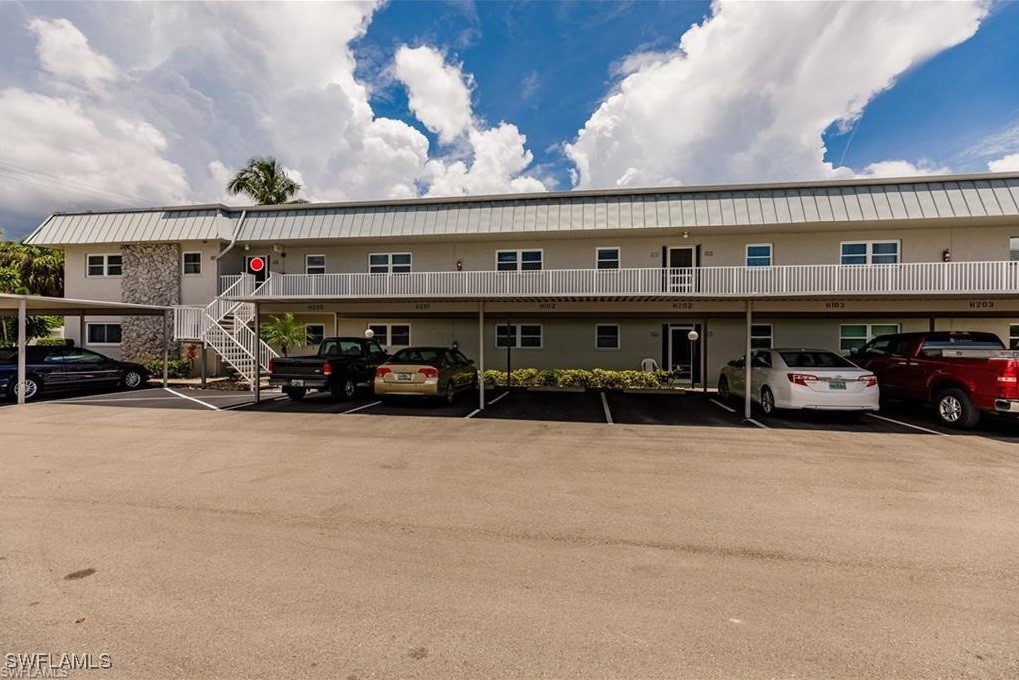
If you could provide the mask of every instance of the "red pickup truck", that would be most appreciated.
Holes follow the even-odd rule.
[[[1019,415],[1019,351],[1008,351],[996,334],[980,332],[944,331],[905,333],[879,336],[851,353],[854,361],[877,376],[882,398],[929,402],[935,404],[937,417],[946,425],[959,428],[972,428],[978,423],[982,412]]]

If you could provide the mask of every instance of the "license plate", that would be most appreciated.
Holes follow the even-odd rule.
[[[412,374],[410,373],[397,373],[397,379],[401,381],[410,381],[412,378]]]
[[[829,390],[846,390],[846,382],[836,382],[832,381],[834,382],[829,382]]]
[[[305,381],[302,379],[291,379],[289,385],[290,383],[290,386],[298,387],[302,387],[305,385]]]

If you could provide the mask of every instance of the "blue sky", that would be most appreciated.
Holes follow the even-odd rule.
[[[915,3],[493,2],[328,3],[0,3],[0,225],[10,237],[23,235],[52,211],[241,200],[224,194],[225,181],[252,155],[280,157],[312,201],[658,185],[822,179],[1019,169],[1019,3]]]

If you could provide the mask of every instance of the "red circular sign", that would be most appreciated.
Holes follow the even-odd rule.
[[[249,269],[253,272],[261,272],[265,267],[265,260],[261,257],[252,257],[249,262]]]

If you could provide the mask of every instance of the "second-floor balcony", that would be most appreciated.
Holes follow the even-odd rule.
[[[839,295],[984,295],[1019,294],[1019,262],[996,261],[986,262],[910,263],[870,265],[806,265],[755,267],[636,268],[630,269],[552,269],[529,271],[463,271],[386,274],[352,273],[318,274],[273,274],[249,296],[257,298],[299,298],[354,299],[362,298],[431,299],[606,298],[673,298],[682,297],[727,298]]]

